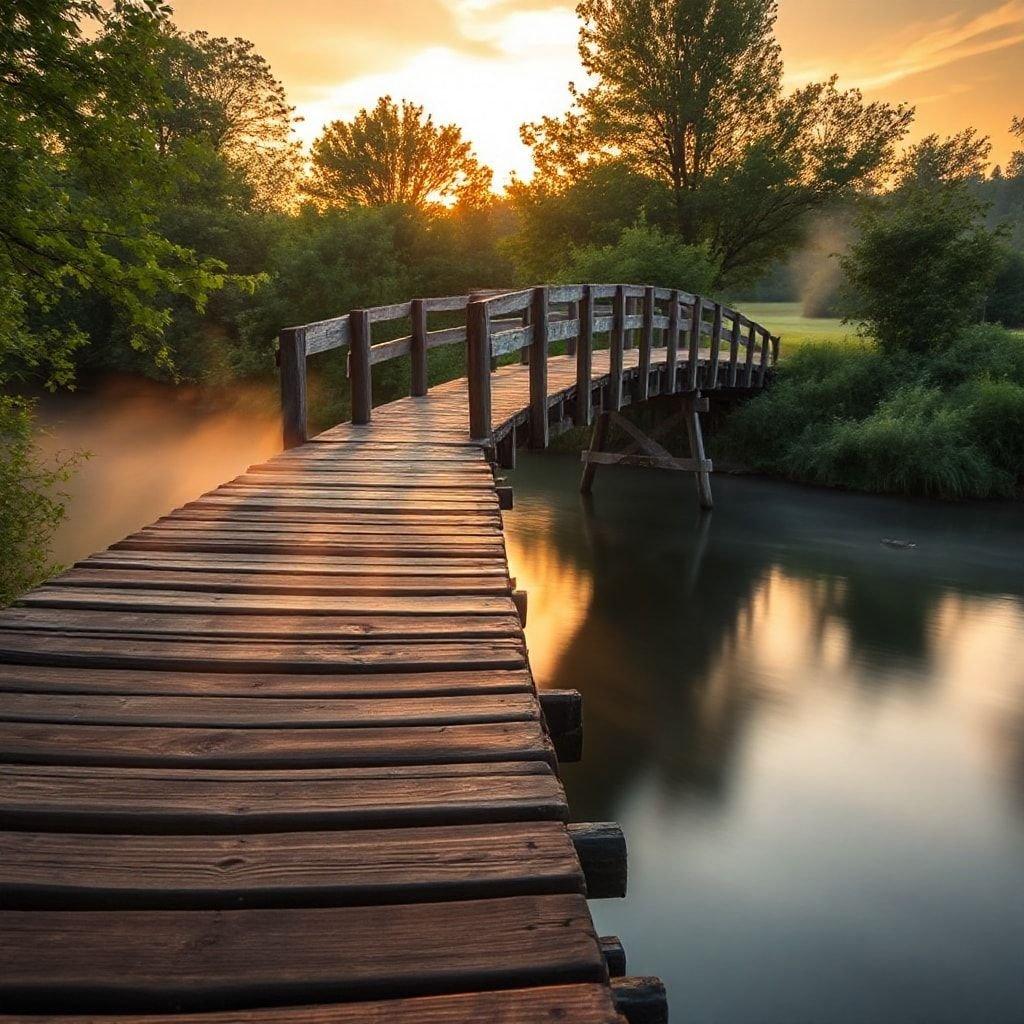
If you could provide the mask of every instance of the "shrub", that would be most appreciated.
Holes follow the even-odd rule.
[[[31,404],[16,398],[0,395],[0,553],[0,606],[6,605],[19,594],[55,571],[48,558],[50,540],[65,516],[65,496],[56,490],[60,483],[66,481],[79,456],[62,458],[52,469],[42,466],[33,439],[33,418]]]
[[[641,224],[623,230],[615,244],[572,247],[567,261],[558,276],[561,281],[576,283],[633,283],[685,289],[695,293],[707,292],[716,278],[718,269],[704,245],[688,245],[652,226]]]
[[[943,347],[935,350],[919,362],[922,377],[926,382],[945,388],[955,387],[969,380],[982,378],[1003,379],[1024,385],[1024,339],[997,325],[977,325],[967,329]]]
[[[995,466],[1005,471],[1017,482],[1024,480],[1024,385],[1006,380],[983,379],[967,382],[951,396],[954,404],[960,411],[969,433]]]
[[[1024,253],[1012,250],[1005,250],[992,286],[989,292],[986,313],[988,319],[1009,328],[1017,328],[1024,327]]]

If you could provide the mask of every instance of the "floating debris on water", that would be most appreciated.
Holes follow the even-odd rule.
[[[914,542],[896,539],[886,538],[881,539],[882,544],[895,549],[907,550],[916,548],[916,543]]]

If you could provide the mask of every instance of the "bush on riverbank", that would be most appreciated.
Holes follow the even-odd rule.
[[[886,352],[872,345],[854,349],[829,343],[806,345],[780,364],[774,386],[736,411],[714,441],[715,453],[762,471],[800,481],[867,491],[947,498],[1007,497],[1017,493],[1024,479],[1024,339],[999,327],[986,325],[969,328],[944,348],[926,353]]]

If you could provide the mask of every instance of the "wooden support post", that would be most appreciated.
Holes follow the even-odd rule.
[[[628,977],[614,979],[610,982],[616,1010],[630,1024],[668,1024],[668,1010],[666,989],[663,983],[657,977]]]
[[[372,368],[370,362],[371,327],[368,310],[355,310],[350,315],[350,331],[351,337],[349,359],[352,417],[352,424],[367,424],[371,421],[372,399]]]
[[[711,345],[709,357],[709,372],[705,374],[705,386],[710,389],[717,388],[718,384],[719,365],[722,329],[722,307],[720,303],[715,303]]]
[[[627,880],[627,849],[624,835],[619,825],[613,822],[599,823],[576,823],[568,825],[569,836],[576,850],[586,881],[588,899],[619,898],[626,896]]]
[[[511,592],[510,596],[522,626],[525,627],[527,622],[528,596],[528,591],[516,589]]]
[[[754,350],[755,352],[757,333],[757,328],[753,323],[748,326],[746,345],[746,352],[744,372],[744,386],[749,388],[752,383]]]
[[[730,339],[730,353],[728,383],[730,387],[735,387],[737,383],[738,365],[739,353],[741,338],[741,324],[739,316],[734,313],[733,324]]]
[[[565,689],[563,690],[538,690],[538,696],[549,735],[553,738],[582,734],[582,694],[577,690]]]
[[[606,442],[610,423],[610,413],[602,411],[598,416],[594,426],[589,451],[593,453],[602,451]],[[581,479],[580,490],[582,494],[590,494],[592,489],[593,481],[596,470],[596,464],[588,462],[584,466]]]
[[[666,336],[666,357],[664,394],[674,394],[676,390],[676,380],[680,331],[680,299],[678,290],[673,290],[670,297],[669,312],[669,323]]]
[[[548,289],[542,286],[534,289],[531,307],[531,317],[533,324],[533,339],[531,345],[529,380],[530,402],[529,416],[530,430],[530,444],[532,448],[547,448],[549,440],[549,430],[547,388],[548,329],[549,325],[548,304]]]
[[[592,370],[594,305],[591,287],[586,284],[582,300],[579,305],[579,317],[580,325],[578,343],[576,351],[577,370],[576,377],[577,384],[574,414],[574,422],[577,427],[589,426],[593,418],[592,386],[591,384]]]
[[[491,435],[491,366],[489,309],[486,300],[476,300],[467,305],[467,377],[469,404],[470,435],[473,440],[489,442]]]
[[[779,359],[781,343],[781,336],[771,336],[771,366],[774,368]]]
[[[519,350],[520,365],[528,365],[530,361],[530,346],[525,346]],[[531,323],[531,308],[528,306],[522,313],[522,323],[523,327],[529,327]]]
[[[757,373],[757,383],[758,387],[763,386],[768,366],[770,342],[770,335],[768,331],[762,328],[762,342],[760,350],[760,362]]]
[[[703,305],[704,301],[701,296],[695,296],[691,312],[689,345],[687,390],[696,392],[698,385],[699,353],[701,341],[703,318]]]
[[[708,470],[702,468],[706,460],[699,414],[699,398],[686,397],[684,401],[686,406],[686,422],[691,456],[697,463],[696,479],[699,503],[702,509],[709,510],[713,508],[713,501]]]
[[[516,469],[516,428],[514,422],[496,445],[496,455],[498,463],[502,469]]]
[[[411,334],[411,395],[415,397],[426,396],[428,389],[427,337],[427,314],[424,299],[413,299],[411,306],[412,329]]]
[[[288,328],[280,332],[279,339],[280,394],[282,415],[283,445],[286,450],[306,443],[307,437],[306,343],[304,328]]]
[[[514,503],[513,487],[507,486],[499,486],[495,488],[499,503],[499,509],[504,510],[512,510]]]
[[[638,358],[638,386],[636,392],[638,401],[644,401],[649,397],[650,389],[650,382],[651,352],[653,345],[655,300],[655,289],[647,286],[644,293],[642,314],[643,318],[643,326],[641,331]]]
[[[608,398],[606,409],[616,411],[622,407],[623,374],[623,355],[625,340],[626,299],[623,286],[619,285],[616,289],[613,297],[612,310],[613,322],[610,334]]]
[[[627,961],[624,947],[619,937],[613,936],[601,936],[598,940],[602,955],[606,964],[610,978],[618,978],[625,975],[627,968]]]

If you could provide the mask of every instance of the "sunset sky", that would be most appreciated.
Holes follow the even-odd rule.
[[[481,158],[495,169],[497,183],[504,183],[512,171],[528,176],[531,156],[518,137],[519,123],[566,110],[568,81],[584,81],[576,50],[577,22],[571,3],[537,0],[175,0],[176,22],[184,29],[203,28],[216,34],[245,36],[268,58],[303,119],[300,134],[308,143],[328,120],[347,117],[385,93],[419,102],[440,121],[460,124]],[[1008,127],[1013,114],[1024,114],[1024,0],[781,0],[778,30],[791,87],[838,73],[843,86],[860,86],[870,98],[910,102],[918,108],[915,136],[975,126],[993,138],[995,161],[1004,161],[1012,147]]]

